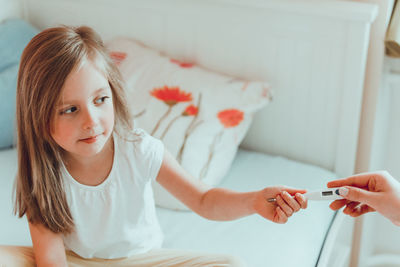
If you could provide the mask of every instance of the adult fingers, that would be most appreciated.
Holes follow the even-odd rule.
[[[363,203],[367,204],[372,207],[375,206],[376,198],[376,193],[355,187],[349,186],[344,186],[346,187],[341,187],[339,190],[340,195],[346,199],[349,200]]]
[[[358,206],[351,210],[348,214],[353,217],[357,217],[366,213],[375,211],[374,209],[369,206],[365,204],[361,204],[363,205]]]
[[[359,174],[351,176],[346,178],[338,179],[328,182],[327,186],[329,187],[327,188],[346,186],[365,187],[367,187],[368,183],[371,178],[372,175],[367,173],[363,174]]]
[[[351,201],[349,201],[345,199],[339,199],[341,200],[337,200],[333,201],[330,205],[330,208],[333,210],[337,210],[341,208],[346,205],[346,204],[350,202]]]
[[[344,208],[343,213],[348,214],[349,214],[361,203],[357,202],[351,202],[347,204],[345,210]]]

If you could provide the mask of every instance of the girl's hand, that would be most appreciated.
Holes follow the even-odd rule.
[[[307,200],[302,194],[307,191],[280,186],[278,187],[269,187],[257,192],[253,205],[256,213],[269,220],[281,224],[286,223],[288,219],[293,213],[297,212],[301,209],[305,209],[307,206]],[[266,201],[270,198],[275,198],[277,202],[270,202]]]

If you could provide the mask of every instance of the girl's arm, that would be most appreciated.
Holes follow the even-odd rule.
[[[257,213],[266,218],[277,223],[285,223],[290,216],[302,208],[306,208],[307,204],[306,199],[299,193],[304,193],[306,190],[299,190],[283,187],[271,187],[252,192],[236,192],[231,190],[220,188],[213,188],[192,177],[189,173],[185,171],[168,151],[165,151],[163,162],[156,180],[167,190],[192,210],[201,216],[213,220],[231,220],[252,214]],[[277,199],[276,203],[267,202],[267,199],[272,197]]]
[[[39,267],[55,266],[60,267],[67,267],[66,255],[63,240],[61,234],[54,233],[41,224],[35,224],[29,223],[29,227],[31,235],[35,257],[36,265]]]

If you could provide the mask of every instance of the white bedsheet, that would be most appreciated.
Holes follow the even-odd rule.
[[[191,212],[180,212],[159,208],[159,217],[165,236],[164,246],[169,248],[188,249],[231,254],[238,256],[245,260],[250,267],[269,266],[293,267],[304,266],[315,266],[326,234],[334,214],[328,207],[328,202],[315,202],[309,202],[308,208],[292,216],[286,224],[281,225],[270,222],[257,215],[246,217],[235,221],[223,222],[218,222],[206,220]],[[327,182],[336,175],[324,169],[278,157],[243,150],[239,150],[230,172],[225,178],[221,186],[241,191],[257,190],[267,186],[276,185],[285,185],[293,187],[303,188],[308,190],[325,188]]]
[[[190,249],[220,253],[229,253],[243,258],[251,267],[266,266],[315,266],[324,239],[334,214],[328,207],[328,202],[309,202],[309,207],[290,218],[289,222],[283,225],[274,224],[256,215],[229,222],[218,222],[206,220],[191,212],[179,212],[158,208],[160,222],[164,231],[165,237],[164,246],[168,248]],[[324,188],[329,179],[335,177],[334,174],[324,169],[278,157],[274,157],[263,154],[241,150],[240,149],[230,171],[221,186],[241,191],[257,190],[267,186],[280,184],[308,189],[317,189]],[[12,186],[16,169],[16,150],[0,150],[0,245],[31,245],[30,235],[25,218],[19,219],[12,215]]]

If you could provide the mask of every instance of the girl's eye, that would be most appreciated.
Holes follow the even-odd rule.
[[[95,104],[99,104],[104,103],[107,98],[110,98],[108,96],[104,96],[102,97],[101,97],[95,100]]]
[[[74,112],[78,109],[75,107],[71,107],[65,110],[61,111],[61,114],[69,114]]]

